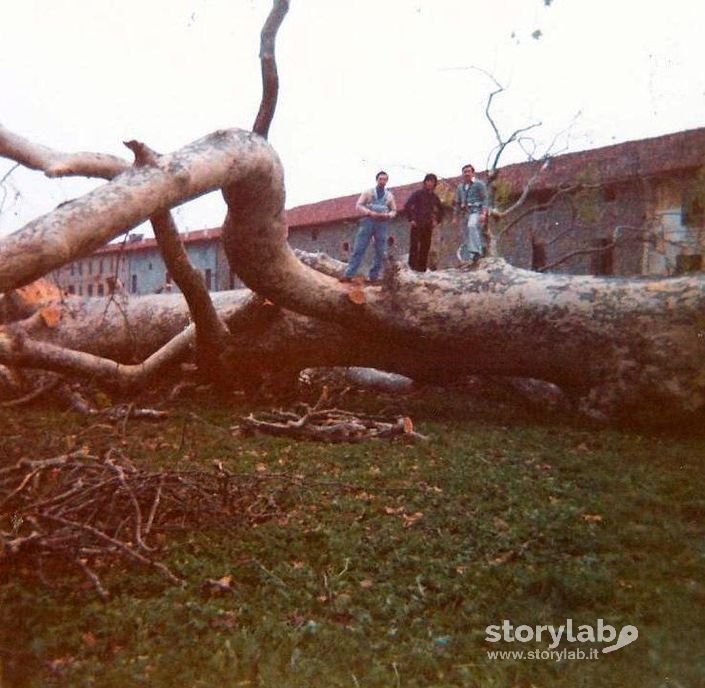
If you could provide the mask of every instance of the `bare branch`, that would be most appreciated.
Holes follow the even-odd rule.
[[[510,207],[502,211],[493,208],[492,212],[492,216],[496,218],[501,218],[505,217],[512,212],[520,207],[526,200],[532,190],[533,186],[549,165],[549,159],[546,159],[543,163],[527,182],[524,187],[520,196]],[[499,233],[500,237],[504,232],[504,230]]]
[[[29,403],[54,389],[61,381],[61,377],[54,377],[54,378],[27,393],[21,397],[6,401],[0,403],[0,408],[6,408],[15,407]]]
[[[259,169],[259,184],[268,183],[283,185],[283,174],[274,171],[281,166],[276,155],[261,138],[242,130],[232,129],[217,131],[172,153],[161,157],[156,167],[131,168],[116,178],[83,196],[64,204],[49,214],[32,221],[13,234],[0,240],[0,292],[26,284],[71,260],[92,254],[96,249],[160,211],[236,182],[245,182]]]
[[[520,135],[530,130],[541,126],[541,122],[538,122],[518,129],[513,132],[507,140],[500,140],[497,150],[489,170],[490,175],[495,173],[501,157],[503,153],[510,144],[517,141],[519,139]],[[491,125],[496,129],[494,123]]]
[[[20,163],[16,163],[5,173],[0,181],[0,189],[2,192],[2,198],[0,201],[0,213],[4,206],[5,202],[7,198],[7,189],[5,183],[12,173],[20,167]]]
[[[124,365],[110,359],[32,339],[23,335],[20,330],[7,328],[0,333],[0,359],[11,365],[16,365],[93,378],[105,384],[113,384],[125,389],[136,389],[142,387],[168,366],[177,362],[187,354],[193,342],[195,334],[195,326],[190,326],[171,340],[140,364]]]
[[[86,152],[70,153],[56,151],[43,145],[34,143],[12,132],[0,124],[0,156],[16,161],[17,163],[34,170],[43,171],[47,177],[81,176],[108,179],[112,179],[119,174],[130,168],[130,162],[116,156],[106,154]]]
[[[196,341],[199,366],[204,370],[216,367],[223,344],[228,334],[228,330],[217,314],[201,274],[190,263],[171,212],[166,210],[154,214],[150,219],[158,245],[167,269],[186,299],[190,313],[196,327]],[[140,142],[131,141],[124,144],[135,153],[137,166],[156,166],[160,156]]]
[[[561,256],[549,264],[541,267],[537,272],[547,272],[575,257],[584,255],[588,255],[606,252],[620,245],[620,235],[623,230],[633,230],[641,232],[641,228],[637,228],[632,226],[622,225],[617,225],[612,232],[612,241],[607,244],[595,247],[575,250]],[[646,242],[650,240],[648,235],[641,239]]]
[[[275,112],[278,95],[279,82],[275,57],[275,49],[276,35],[289,8],[289,0],[274,0],[273,7],[263,27],[261,34],[261,40],[260,55],[263,91],[260,107],[253,126],[253,131],[266,139]]]

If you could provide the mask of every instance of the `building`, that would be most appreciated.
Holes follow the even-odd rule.
[[[506,207],[518,198],[532,179],[531,190],[522,207],[496,224],[499,252],[511,263],[520,267],[578,274],[631,275],[648,274],[667,275],[702,269],[705,250],[705,128],[556,156],[537,177],[542,161],[515,164],[501,168],[493,186],[498,207]],[[154,240],[131,233],[124,241],[104,246],[92,255],[65,266],[54,273],[59,285],[70,293],[87,296],[109,294],[118,280],[129,293],[144,294],[174,289]],[[296,207],[287,211],[291,246],[310,252],[320,251],[347,262],[357,226],[356,194]],[[225,290],[241,285],[230,270],[220,240],[219,227],[181,235],[191,263],[203,274],[208,290]],[[430,263],[440,268],[454,266],[459,230],[450,223],[450,202],[458,177],[440,182],[438,190],[449,211],[435,234]],[[389,249],[402,257],[408,252],[408,224],[401,214],[390,224]],[[393,188],[399,209],[420,183]]]

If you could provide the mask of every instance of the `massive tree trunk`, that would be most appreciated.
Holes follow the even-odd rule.
[[[445,382],[471,373],[528,377],[554,382],[594,414],[650,414],[655,407],[680,415],[705,409],[705,280],[698,276],[669,279],[634,279],[557,276],[516,269],[498,258],[485,259],[476,270],[447,270],[420,275],[390,261],[381,287],[341,284],[335,277],[341,267],[320,257],[297,257],[286,241],[284,172],[274,150],[261,135],[237,129],[217,131],[172,154],[159,156],[133,141],[137,166],[107,155],[55,153],[0,128],[0,154],[51,175],[82,174],[109,179],[102,187],[32,222],[0,242],[0,291],[8,292],[92,251],[144,220],[151,219],[168,263],[184,259],[175,251],[168,208],[220,187],[228,207],[222,235],[230,265],[252,291],[213,294],[213,313],[188,270],[178,271],[192,311],[181,296],[129,298],[118,293],[106,300],[67,298],[42,308],[28,318],[0,327],[0,364],[46,369],[136,388],[188,357],[196,341],[192,320],[200,333],[201,362],[210,378],[242,385],[270,371],[290,374],[308,366],[369,366],[426,381]],[[289,4],[275,1],[275,21],[263,31],[263,72],[268,80],[255,130],[265,135],[273,109],[273,34]]]
[[[701,279],[635,280],[539,275],[512,267],[494,258],[475,271],[446,271],[419,278],[402,268],[380,288],[366,287],[353,296],[333,278],[308,268],[338,302],[343,315],[338,318],[324,298],[320,317],[295,313],[296,299],[281,299],[290,309],[276,307],[243,291],[214,294],[214,307],[233,333],[220,364],[238,381],[243,374],[284,371],[288,373],[315,366],[366,366],[399,373],[420,381],[447,382],[472,373],[528,377],[554,382],[582,404],[585,410],[611,415],[651,412],[653,407],[683,414],[703,408],[704,394],[702,313],[705,300],[705,286]],[[111,383],[144,384],[150,379],[140,366],[118,366],[59,355],[64,347],[127,364],[144,359],[181,333],[181,349],[171,363],[187,358],[194,338],[185,301],[178,295],[157,295],[107,303],[101,299],[66,299],[61,306],[61,319],[50,326],[41,313],[3,328],[0,338],[0,361],[10,365],[26,365],[88,375]],[[315,310],[315,298],[304,293],[307,311]],[[50,350],[31,345],[38,341],[58,348]],[[267,299],[278,298],[277,290],[267,290]]]

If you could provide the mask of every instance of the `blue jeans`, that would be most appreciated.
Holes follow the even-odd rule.
[[[388,222],[378,222],[365,217],[361,222],[354,241],[353,251],[345,273],[345,277],[354,277],[358,271],[370,242],[374,240],[374,260],[369,275],[370,279],[374,280],[378,279],[383,265],[388,232]]]
[[[462,242],[458,250],[457,255],[458,259],[463,262],[477,259],[483,254],[483,243],[480,231],[480,214],[477,212],[470,212],[467,216],[467,221],[462,228]]]

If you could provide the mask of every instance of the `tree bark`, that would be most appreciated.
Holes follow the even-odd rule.
[[[36,219],[0,241],[0,291],[4,292],[27,284],[55,269],[78,258],[87,256],[103,245],[156,213],[238,181],[247,179],[252,175],[261,176],[264,170],[281,167],[276,154],[261,137],[240,129],[215,131],[174,153],[160,157],[156,165],[145,167],[133,167],[119,174],[104,185],[79,198],[63,204],[51,213]],[[22,161],[21,154],[27,151],[0,152],[18,161]]]
[[[703,312],[705,289],[701,278],[627,280],[540,275],[512,267],[494,258],[475,271],[450,271],[418,278],[400,268],[389,287],[362,289],[366,302],[357,305],[342,296],[359,315],[359,324],[305,316],[252,298],[246,290],[214,294],[215,307],[233,335],[224,359],[234,374],[294,373],[309,366],[363,366],[398,373],[420,381],[449,382],[470,374],[529,377],[554,382],[580,403],[586,412],[616,416],[649,415],[655,406],[678,415],[703,410],[705,396]],[[55,357],[44,362],[24,342],[37,341],[127,363],[147,357],[189,326],[188,310],[181,296],[168,294],[105,303],[102,299],[66,299],[60,321],[51,328],[40,315],[0,328],[0,362],[8,366],[25,365],[62,371]],[[182,357],[187,353],[192,335],[186,334]],[[79,366],[67,364],[64,371],[79,372]],[[334,281],[317,271],[317,279]],[[90,368],[84,374],[98,374]]]

